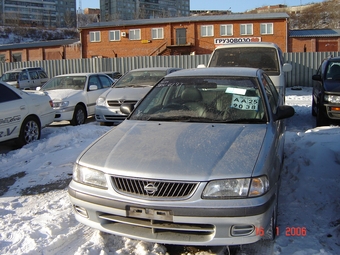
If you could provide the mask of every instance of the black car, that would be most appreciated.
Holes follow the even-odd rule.
[[[340,122],[340,57],[331,57],[324,60],[318,69],[316,74],[312,76],[313,81],[312,108],[312,115],[316,117],[316,126],[322,126]]]

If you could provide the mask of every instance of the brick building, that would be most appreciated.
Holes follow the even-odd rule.
[[[70,59],[77,59],[81,58],[81,45],[78,39],[70,39],[66,40],[56,40],[52,41],[40,42],[24,43],[16,44],[0,45],[0,62],[23,62],[28,61],[47,60]]]
[[[289,33],[289,40],[288,51],[291,52],[340,52],[340,29],[311,29],[307,30],[291,30]]]
[[[279,45],[285,53],[288,49],[288,22],[289,16],[285,13],[268,13],[264,14],[240,14],[184,17],[155,19],[129,20],[119,20],[115,21],[94,23],[87,26],[79,28],[82,47],[82,58],[102,57],[111,58],[118,57],[172,55],[205,54],[210,54],[217,45],[245,41],[253,41],[274,42]]]

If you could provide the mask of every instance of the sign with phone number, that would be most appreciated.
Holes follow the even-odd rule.
[[[245,96],[234,94],[232,100],[231,108],[236,108],[242,110],[253,110],[258,111],[259,97],[254,96],[254,97],[249,96]]]
[[[261,42],[261,37],[242,37],[240,38],[216,38],[214,39],[214,43],[215,45],[239,43],[246,42]]]

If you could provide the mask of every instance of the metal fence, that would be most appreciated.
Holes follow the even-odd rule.
[[[101,58],[81,59],[59,60],[30,61],[26,62],[22,62],[0,63],[0,74],[15,68],[30,67],[43,67],[46,71],[50,79],[51,78],[57,75],[70,73],[93,72],[97,72],[118,71],[123,74],[132,69],[148,67],[167,67],[190,68],[194,68],[201,64],[207,64],[211,54],[206,55],[157,56],[132,57],[126,58]],[[292,71],[286,74],[287,87],[298,86],[303,86],[305,87],[312,86],[312,76],[316,71],[322,60],[326,58],[330,55],[336,56],[340,56],[340,52],[309,52],[305,53],[285,53],[284,56],[285,62],[291,63],[293,68]]]

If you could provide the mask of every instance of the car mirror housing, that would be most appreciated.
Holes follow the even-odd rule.
[[[277,112],[275,116],[275,120],[279,120],[292,117],[295,113],[295,111],[293,107],[285,105],[283,105],[278,107]]]
[[[289,63],[284,63],[282,67],[283,72],[288,72],[292,71],[292,65]]]
[[[128,115],[132,112],[134,108],[134,104],[124,103],[122,105],[121,103],[120,110],[121,112],[127,115]]]
[[[312,78],[312,80],[321,81],[321,75],[313,75]]]
[[[98,86],[96,85],[90,85],[89,88],[90,91],[97,90],[98,90]]]

